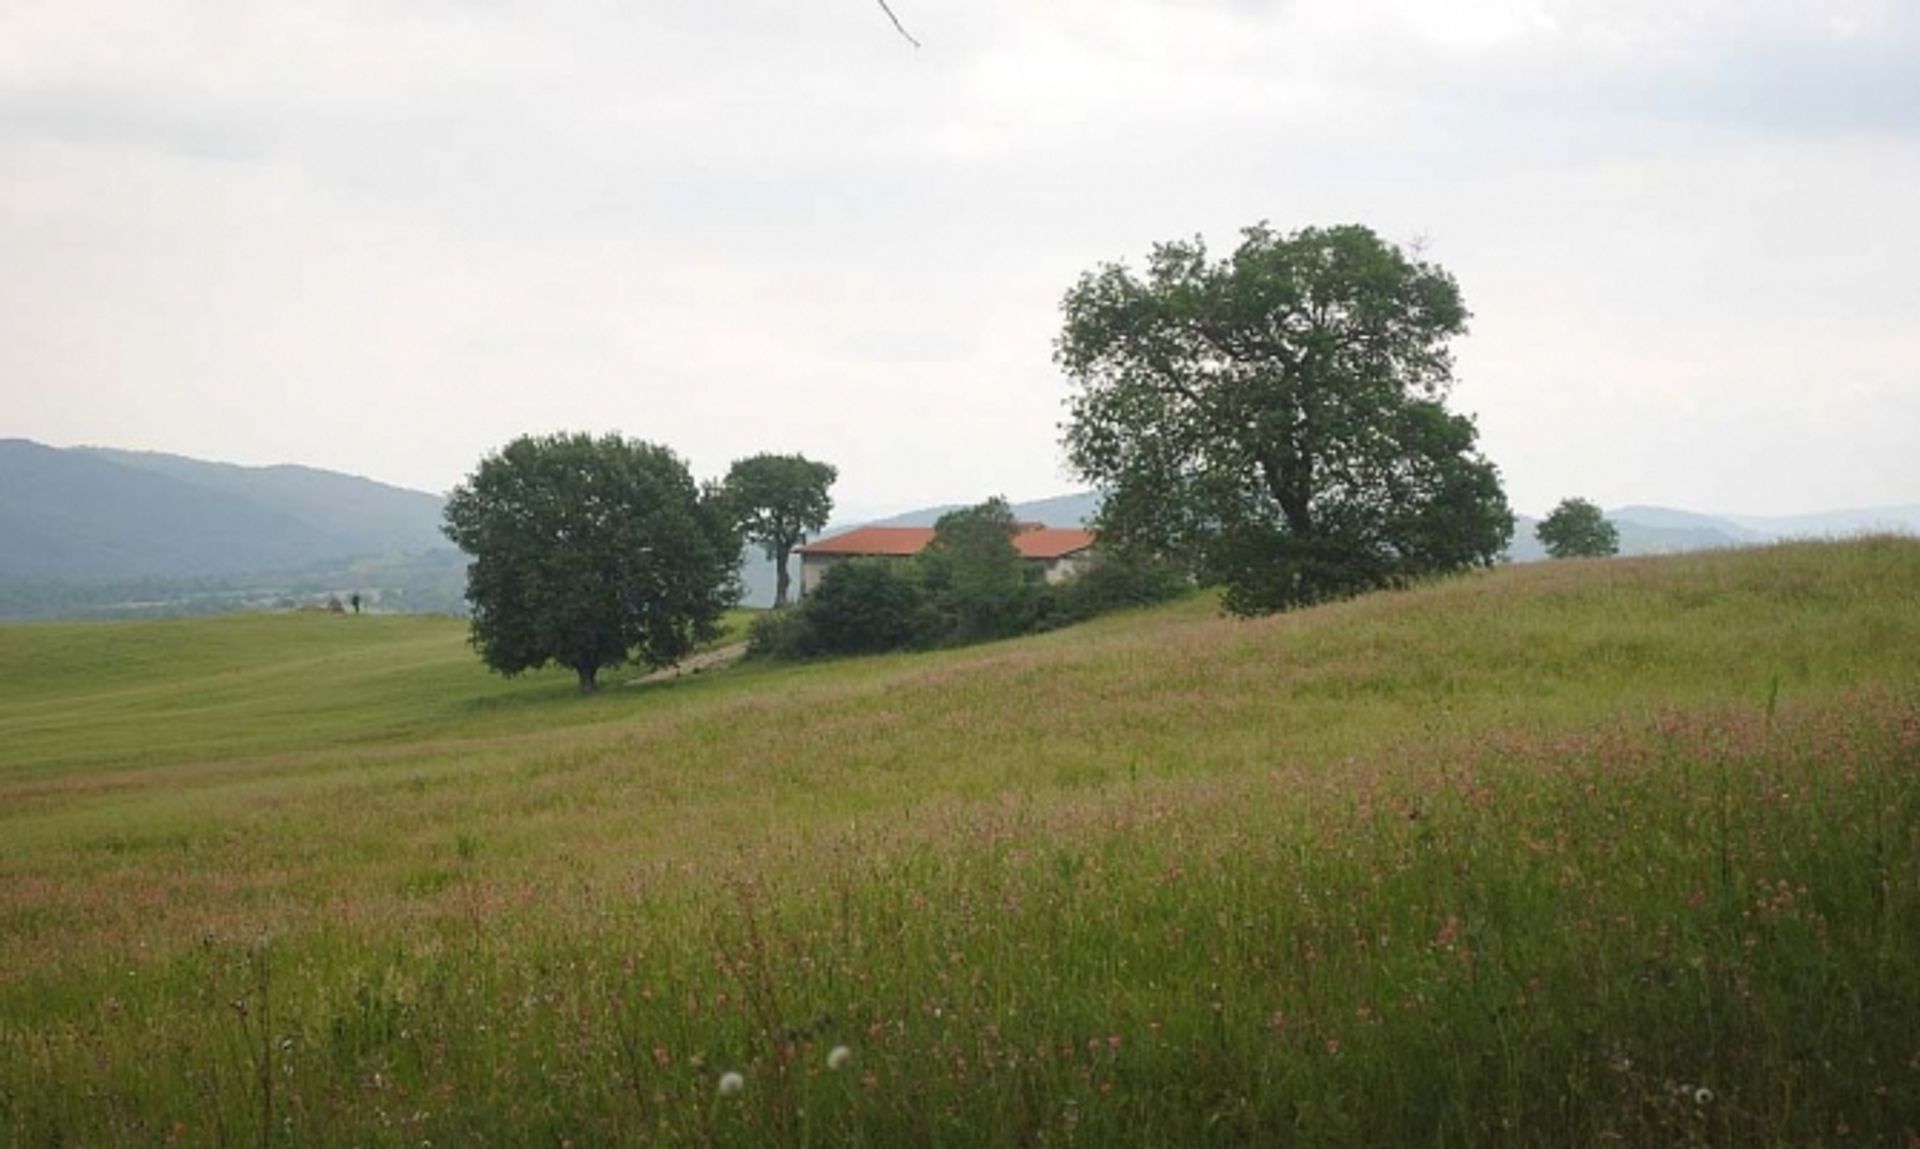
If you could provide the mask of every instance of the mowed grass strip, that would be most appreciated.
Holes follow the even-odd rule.
[[[144,660],[105,666],[117,627],[0,630],[0,731],[33,730],[38,751],[0,750],[0,1109],[15,1140],[693,1144],[1900,1143],[1920,1102],[1920,545],[1880,540],[1691,557],[1515,568],[1254,623],[1220,619],[1205,600],[988,648],[797,668],[743,668],[580,700],[558,676],[502,683],[480,674],[455,627],[419,620],[258,619],[180,624]],[[37,653],[69,667],[65,687],[12,688]],[[206,684],[231,680],[225,710],[194,710]],[[725,1070],[747,1079],[737,1097],[715,1096]],[[305,708],[290,709],[286,672],[298,668]],[[169,676],[167,645],[197,646]],[[141,758],[143,726],[167,752]]]
[[[406,742],[437,733],[524,732],[547,725],[577,726],[624,715],[615,705],[574,705],[558,687],[571,673],[553,668],[507,680],[489,674],[466,643],[466,623],[444,616],[363,616],[305,613],[141,622],[0,625],[0,780],[68,775],[78,768],[134,768],[332,749],[341,745]],[[743,641],[753,610],[729,611],[713,647]],[[608,675],[610,686],[645,672]]]

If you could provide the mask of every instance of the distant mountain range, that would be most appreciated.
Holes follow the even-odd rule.
[[[20,439],[0,439],[0,618],[126,616],[294,606],[359,591],[380,609],[462,611],[464,559],[441,535],[442,497],[352,476],[301,466],[244,467],[171,455],[88,447],[59,449]],[[1659,507],[1629,506],[1607,512],[1620,530],[1623,554],[1665,553],[1763,543],[1783,538],[1888,531],[1920,534],[1920,504],[1792,516],[1710,515]],[[1079,526],[1098,511],[1098,494],[1081,492],[1014,505],[1018,518],[1054,526]],[[749,606],[771,603],[774,568],[757,547],[748,547],[743,573]],[[822,537],[861,525],[930,526],[955,504],[921,509],[881,520],[835,524]],[[1537,521],[1522,515],[1508,557],[1517,562],[1545,557],[1532,532]]]
[[[205,462],[178,456],[94,448],[55,449],[24,440],[0,440],[0,577],[108,578],[217,576],[288,570],[351,558],[449,548],[439,531],[442,500],[436,496],[323,470],[295,466],[249,467]]]
[[[439,532],[442,500],[433,495],[324,470],[297,466],[243,467],[170,455],[86,447],[60,450],[20,439],[0,440],[0,617],[104,616],[197,612],[300,603],[357,590],[390,609],[459,610],[465,564]]]

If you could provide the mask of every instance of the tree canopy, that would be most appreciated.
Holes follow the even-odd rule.
[[[1043,606],[1037,589],[1041,576],[1023,560],[1013,540],[1021,528],[1005,499],[997,496],[977,505],[948,512],[936,521],[934,538],[919,557],[923,582],[941,614],[948,642],[967,643],[1015,635],[1029,630]]]
[[[721,613],[738,599],[739,536],[719,497],[699,489],[682,461],[666,447],[610,435],[569,434],[517,439],[491,456],[450,496],[445,513],[447,536],[470,556],[467,596],[472,608],[471,640],[488,666],[508,676],[552,662],[575,670],[583,693],[595,689],[599,669],[635,660],[654,667],[672,664],[715,633]]]
[[[825,528],[833,504],[828,492],[838,475],[830,464],[811,461],[800,455],[761,454],[734,462],[723,485],[728,505],[745,537],[760,545],[776,570],[775,608],[787,605],[790,583],[788,560],[793,547],[805,542],[808,534]]]
[[[1575,557],[1605,557],[1617,554],[1619,547],[1618,530],[1597,505],[1583,498],[1573,497],[1562,501],[1535,527],[1535,535],[1551,557],[1557,559]]]
[[[1262,224],[1247,229],[1228,258],[1212,261],[1201,238],[1154,247],[1143,275],[1112,263],[1085,274],[1066,296],[1055,358],[1076,386],[1064,440],[1073,467],[1107,493],[1099,521],[1103,545],[1179,558],[1205,579],[1226,584],[1228,608],[1247,614],[1296,606],[1496,560],[1512,533],[1512,517],[1494,465],[1477,453],[1474,423],[1444,408],[1454,368],[1448,341],[1464,332],[1468,315],[1452,275],[1355,225],[1282,233]]]

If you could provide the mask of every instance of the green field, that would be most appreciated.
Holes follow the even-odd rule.
[[[501,680],[480,668],[455,620],[292,616],[0,628],[0,1124],[6,1144],[465,1145],[1910,1145],[1920,1134],[1920,542],[1869,540],[1695,556],[1520,566],[1261,621],[1223,619],[1208,598],[972,649],[799,666],[751,665],[577,698],[570,672]]]

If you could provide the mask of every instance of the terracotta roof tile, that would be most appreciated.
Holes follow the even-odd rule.
[[[1034,559],[1049,559],[1058,558],[1091,547],[1097,539],[1094,532],[1082,529],[1070,529],[1041,527],[1018,534],[1013,541],[1023,557]]]
[[[845,556],[908,556],[916,554],[932,541],[935,531],[931,528],[897,527],[863,527],[798,547],[796,553],[807,554]]]
[[[933,528],[911,527],[863,527],[798,547],[796,553],[829,556],[873,556],[902,557],[917,554],[934,539]],[[1023,557],[1031,559],[1055,559],[1089,548],[1097,541],[1094,532],[1082,529],[1035,527],[1028,527],[1015,536],[1014,543]]]

